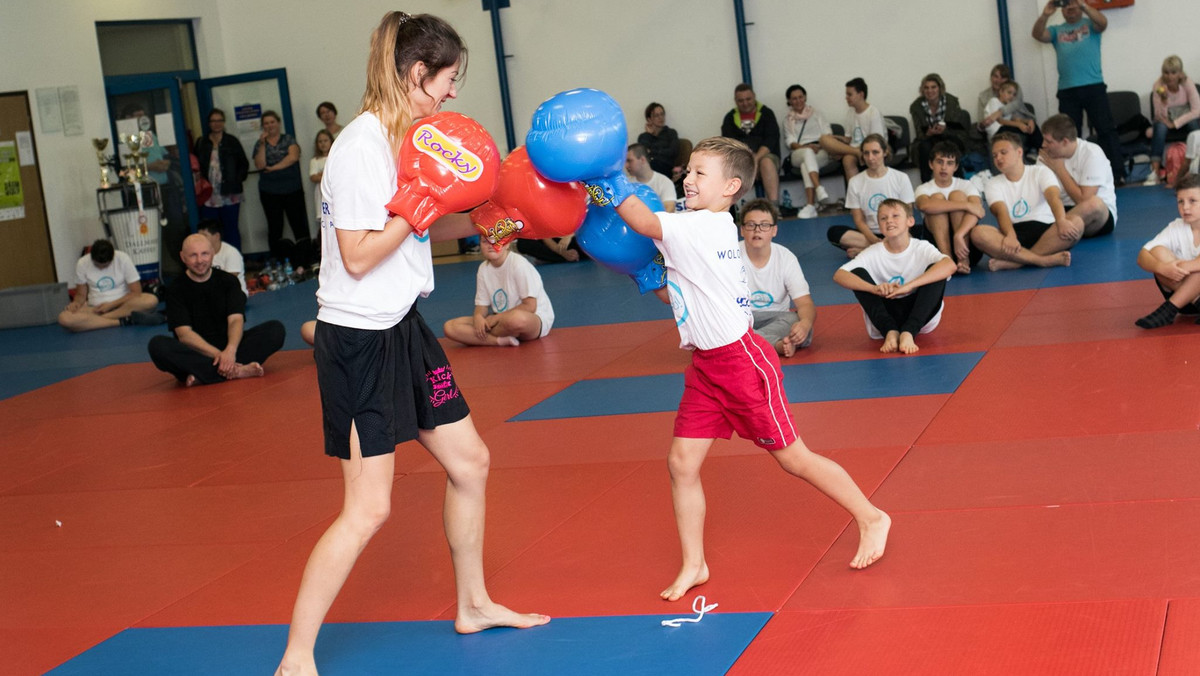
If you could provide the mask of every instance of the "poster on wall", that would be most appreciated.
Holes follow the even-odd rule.
[[[24,219],[25,211],[20,173],[20,168],[17,149],[14,141],[0,142],[0,221]]]
[[[251,161],[251,168],[255,167],[252,160],[256,145],[261,135],[262,127],[262,115],[263,109],[262,104],[254,103],[235,106],[235,134],[244,147],[247,156]]]

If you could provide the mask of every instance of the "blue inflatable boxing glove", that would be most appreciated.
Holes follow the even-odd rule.
[[[599,177],[609,177],[622,172],[627,146],[627,135],[624,112],[608,94],[595,89],[580,88],[559,93],[542,103],[533,113],[530,129],[526,137],[526,147],[531,162],[540,174],[551,181],[560,182],[582,181]]]
[[[661,256],[652,240],[630,229],[614,210],[593,204],[588,206],[588,211],[583,223],[576,232],[576,240],[585,253],[611,270],[628,275],[638,283],[639,289],[643,294],[661,287],[666,283],[665,272]],[[633,193],[638,197],[654,212],[663,211],[662,203],[650,187],[643,184],[633,184]]]
[[[641,269],[629,276],[637,283],[640,294],[644,295],[663,287],[667,282],[667,273],[664,259],[661,253],[657,253],[654,258]]]

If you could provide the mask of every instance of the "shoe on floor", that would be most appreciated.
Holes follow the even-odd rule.
[[[781,217],[785,218],[789,218],[796,217],[799,211],[799,209],[793,206],[786,207],[781,205],[779,208]]]
[[[147,326],[155,326],[160,325],[166,322],[166,318],[162,313],[156,312],[147,312],[133,311],[125,319],[124,325]]]
[[[1148,176],[1143,182],[1142,185],[1147,186],[1156,186],[1159,182],[1159,178],[1156,172],[1151,172]]]
[[[797,215],[800,219],[816,218],[818,215],[817,209],[813,205],[809,204],[800,209]]]
[[[835,200],[831,197],[826,189],[822,186],[817,186],[815,190],[816,201],[821,204],[827,205],[832,204]]]

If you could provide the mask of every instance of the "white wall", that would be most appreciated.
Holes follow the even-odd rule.
[[[94,32],[95,21],[177,18],[195,18],[201,73],[206,77],[286,67],[305,170],[318,124],[315,104],[329,99],[338,106],[343,124],[352,119],[362,92],[369,35],[381,16],[396,5],[382,0],[360,0],[338,6],[323,0],[293,0],[287,4],[225,0],[128,0],[106,3],[83,0],[6,0],[0,31],[0,92],[77,85],[86,123],[83,137],[41,133],[39,120],[34,125],[59,278],[69,278],[79,248],[101,234],[93,195],[98,175],[89,138],[107,134],[107,112]],[[582,86],[601,87],[623,105],[632,138],[643,128],[642,108],[653,99],[665,104],[669,124],[694,141],[718,133],[721,116],[732,107],[732,90],[741,78],[732,0],[611,0],[602,6],[582,0],[513,0],[502,16],[516,132],[520,144],[535,106],[557,91]],[[836,121],[843,117],[843,82],[857,75],[868,80],[871,101],[886,114],[905,115],[924,73],[937,71],[970,111],[992,65],[1000,61],[997,6],[993,0],[839,0],[744,0],[754,84],[760,99],[782,114],[784,89],[794,82],[806,86],[810,100]],[[1145,95],[1166,55],[1177,52],[1200,77],[1200,45],[1190,36],[1195,0],[1157,0],[1108,12],[1110,26],[1104,37],[1104,69],[1110,89],[1131,89]],[[408,12],[432,11],[452,22],[472,50],[468,74],[458,100],[447,107],[476,117],[505,146],[490,18],[479,0],[415,0],[403,4]],[[1034,41],[1029,32],[1044,3],[1036,0],[1008,0],[1016,75],[1041,117],[1056,110],[1054,50]],[[265,229],[252,178],[242,219],[252,250],[265,248]]]

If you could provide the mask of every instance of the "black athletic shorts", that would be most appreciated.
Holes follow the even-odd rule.
[[[1102,228],[1090,235],[1084,235],[1084,238],[1089,238],[1107,235],[1113,232],[1115,228],[1115,217],[1110,209],[1108,212],[1108,218]]]
[[[1031,249],[1038,241],[1042,236],[1053,224],[1046,223],[1035,221],[1026,221],[1013,224],[1015,234],[1021,246],[1026,249]]]
[[[317,321],[314,350],[322,406],[326,454],[349,460],[351,423],[355,425],[364,458],[393,452],[397,444],[417,438],[418,432],[461,420],[469,414],[469,408],[453,377],[452,370],[444,351],[414,306],[408,315],[392,328],[384,330],[355,329]]]

